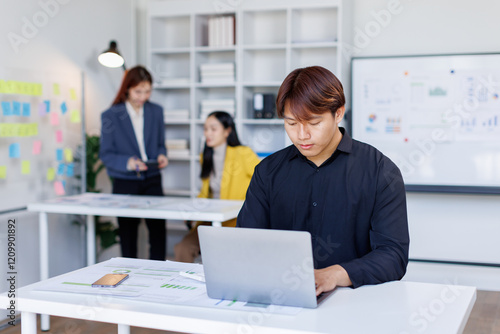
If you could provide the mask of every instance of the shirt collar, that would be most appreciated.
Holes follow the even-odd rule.
[[[125,102],[126,108],[128,113],[131,118],[135,118],[142,117],[144,112],[144,105],[140,108],[139,113],[137,113],[131,104],[127,101]]]
[[[347,132],[344,127],[339,127],[339,129],[342,134],[342,138],[335,151],[332,155],[327,161],[334,155],[337,150],[348,154],[352,152],[352,143],[353,143],[352,139]],[[306,157],[302,155],[298,149],[292,144],[293,148],[293,152],[291,155],[289,160],[291,160],[298,157],[305,161],[309,160]]]

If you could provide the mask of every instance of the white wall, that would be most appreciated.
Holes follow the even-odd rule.
[[[500,2],[484,0],[469,1],[461,0],[402,0],[398,1],[386,0],[354,0],[355,4],[353,25],[354,33],[353,47],[355,56],[432,54],[457,53],[500,52],[500,39],[496,38],[496,32],[500,31],[500,21],[497,16],[500,11]],[[500,263],[500,244],[497,239],[500,234],[500,196],[408,193],[409,218],[411,238],[410,258],[473,262]],[[456,270],[450,271],[450,266],[433,265],[429,266],[410,264],[407,278],[420,279],[424,277],[452,282],[457,279]],[[476,267],[466,267],[471,276],[460,278],[467,284],[474,284],[489,289],[500,289],[499,270],[484,269]],[[496,277],[496,285],[491,283],[492,274]],[[421,274],[427,270],[431,275]],[[391,12],[387,9],[392,9],[393,14],[383,15]],[[482,275],[476,275],[480,270]]]
[[[86,75],[85,91],[87,133],[98,133],[100,128],[100,113],[109,106],[118,88],[123,73],[122,69],[106,69],[98,64],[97,55],[107,48],[111,39],[117,39],[119,49],[126,59],[129,66],[135,64],[135,30],[132,0],[108,0],[104,1],[92,0],[30,0],[16,1],[0,0],[0,66],[7,68],[53,71],[57,73],[78,73],[82,70]],[[17,263],[18,277],[18,287],[39,280],[38,221],[38,216],[32,213],[18,212],[0,216],[0,265],[4,274],[7,260],[5,255],[7,226],[7,220],[11,218],[16,219],[18,223],[17,235],[18,255]],[[55,275],[81,267],[85,262],[83,231],[80,226],[72,224],[73,217],[60,215],[49,215],[50,263],[50,274]],[[15,34],[24,41],[18,45],[10,43],[9,38]],[[6,291],[6,282],[3,278],[0,282],[0,291]],[[0,198],[10,195],[0,191]],[[2,320],[6,317],[0,312]],[[27,27],[33,25],[32,30]]]

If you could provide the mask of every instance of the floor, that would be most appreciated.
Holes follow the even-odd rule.
[[[477,295],[477,299],[463,334],[500,334],[500,292],[482,291],[478,291]],[[38,333],[64,334],[103,334],[116,333],[116,325],[80,320],[56,317],[51,317],[51,328],[50,332],[42,332],[38,329]],[[163,331],[131,327],[131,334],[152,334],[173,333]],[[0,334],[21,334],[20,323],[15,326],[1,330]]]

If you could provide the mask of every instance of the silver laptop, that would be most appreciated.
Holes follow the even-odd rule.
[[[272,304],[313,308],[317,307],[312,251],[311,236],[309,232],[243,228],[217,227],[200,225],[198,229],[208,297],[218,299],[235,300],[263,304]]]

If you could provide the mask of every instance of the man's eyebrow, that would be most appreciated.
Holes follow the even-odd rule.
[[[320,115],[314,115],[312,116],[307,120],[303,120],[305,121],[309,121],[315,119],[319,119],[323,117]],[[297,121],[296,119],[288,116],[283,116],[284,119],[289,120]]]

